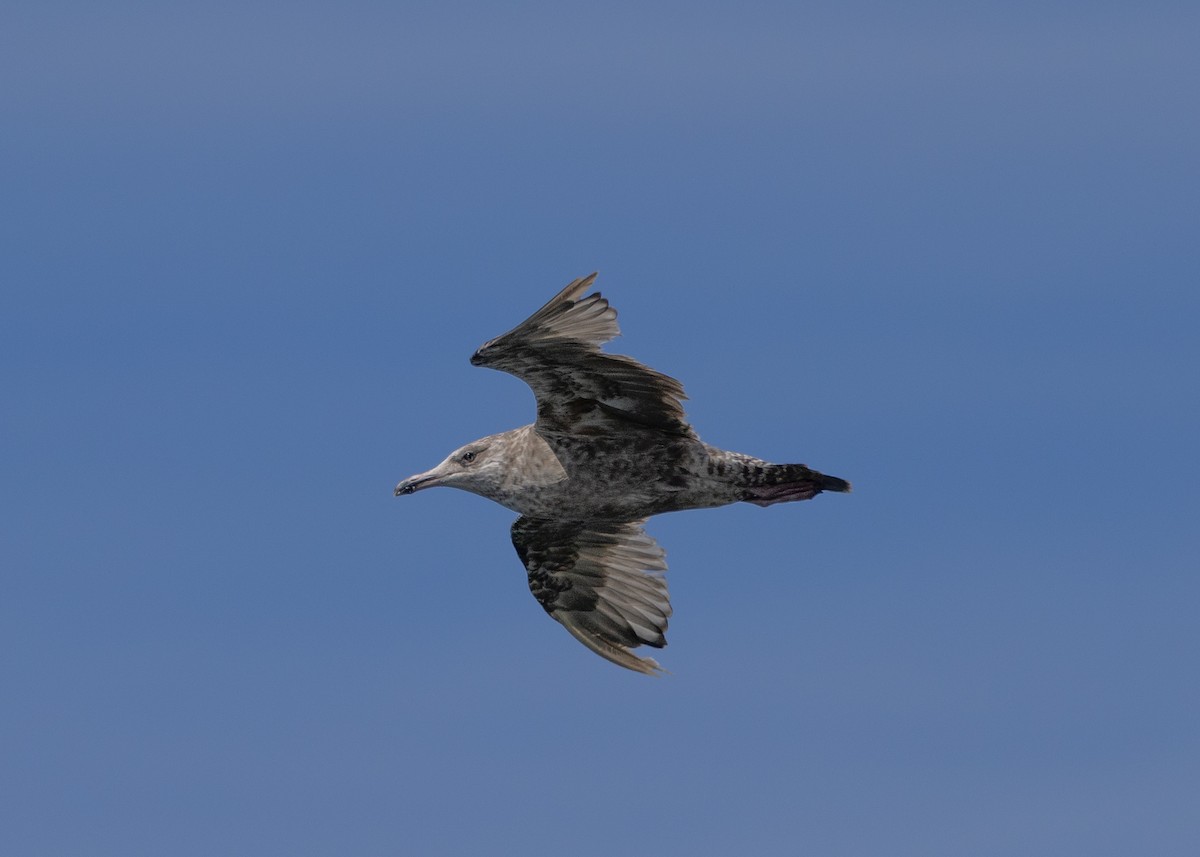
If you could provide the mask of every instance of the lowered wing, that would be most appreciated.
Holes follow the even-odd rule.
[[[600,521],[588,523],[549,521],[521,516],[512,527],[512,542],[528,573],[530,590],[544,609],[586,647],[618,665],[650,675],[661,669],[655,660],[636,656],[631,650],[643,644],[660,648],[666,645],[665,634],[671,610],[665,576],[666,567],[664,550],[642,530],[641,522],[621,523]]]

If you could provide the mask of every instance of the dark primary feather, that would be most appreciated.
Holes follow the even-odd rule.
[[[512,526],[512,540],[519,557],[527,570],[531,592],[546,611],[584,645],[614,663],[646,674],[658,671],[660,666],[652,659],[639,657],[630,650],[643,644],[658,647],[666,646],[664,635],[671,610],[665,577],[665,552],[642,529],[641,522],[567,522],[536,519],[522,516]]]
[[[513,330],[484,344],[471,358],[472,364],[502,370],[524,380],[534,391],[537,401],[537,431],[545,433],[592,435],[650,431],[694,438],[680,402],[685,398],[681,383],[628,357],[601,353],[600,345],[619,334],[615,311],[599,293],[580,297],[593,284],[596,274],[571,282],[562,292]]]

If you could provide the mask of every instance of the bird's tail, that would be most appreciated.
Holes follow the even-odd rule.
[[[745,489],[743,500],[764,507],[778,503],[810,499],[823,491],[838,492],[848,492],[852,489],[850,483],[840,478],[826,475],[799,464],[771,464],[763,466],[761,473],[756,472]]]

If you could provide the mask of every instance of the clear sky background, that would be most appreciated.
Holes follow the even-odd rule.
[[[1200,17],[1193,3],[251,3],[14,3],[0,11],[0,451],[0,852],[9,855],[1056,855],[1194,855],[1200,847],[1200,465],[1200,227]],[[668,551],[674,610],[661,680],[622,671],[580,647],[534,603],[507,534],[512,512],[449,489],[396,499],[391,488],[465,441],[531,421],[533,397],[517,379],[468,366],[471,351],[595,268],[625,332],[612,346],[684,381],[692,420],[705,441],[779,461],[800,461],[853,481],[856,493],[764,509],[746,506],[657,517],[648,528]]]

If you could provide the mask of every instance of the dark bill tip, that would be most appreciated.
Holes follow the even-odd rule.
[[[394,492],[394,496],[410,495],[421,489],[437,484],[436,478],[422,475],[409,478],[399,483],[396,487]]]

